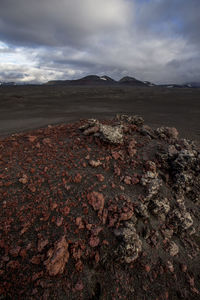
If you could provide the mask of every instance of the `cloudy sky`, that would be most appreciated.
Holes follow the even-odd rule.
[[[157,83],[179,83],[200,81],[200,0],[55,0],[0,0],[0,81],[33,82],[43,82],[54,79],[75,79],[89,74],[108,75],[115,79],[128,75]]]

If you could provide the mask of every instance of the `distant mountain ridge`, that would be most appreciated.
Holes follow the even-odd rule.
[[[132,77],[128,76],[126,76],[122,78],[118,81],[115,80],[110,77],[105,75],[103,76],[91,75],[89,75],[82,78],[74,80],[57,80],[49,81],[46,83],[44,84],[49,85],[98,85],[102,86],[109,85],[119,85],[138,86],[153,86],[154,84],[147,81],[141,81]]]

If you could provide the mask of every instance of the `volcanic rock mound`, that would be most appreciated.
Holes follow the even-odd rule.
[[[200,299],[200,248],[200,150],[191,140],[179,139],[176,128],[162,127],[155,130],[144,124],[144,120],[138,116],[117,115],[114,120],[100,122],[95,119],[85,120],[72,124],[63,124],[33,131],[28,133],[16,134],[0,140],[0,191],[1,195],[0,208],[0,274],[1,278],[0,285],[1,299],[139,299]]]

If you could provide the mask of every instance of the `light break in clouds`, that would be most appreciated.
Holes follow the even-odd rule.
[[[49,80],[78,78],[90,74],[107,75],[117,79],[127,75],[157,83],[169,83],[200,82],[200,36],[199,32],[200,24],[200,0],[194,0],[67,0],[1,0],[0,7],[0,81],[33,82],[44,82]]]

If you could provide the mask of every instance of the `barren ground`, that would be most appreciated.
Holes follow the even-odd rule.
[[[123,113],[138,114],[143,116],[146,124],[148,124],[154,128],[161,126],[175,126],[183,137],[199,140],[200,136],[200,89],[171,89],[158,87],[146,88],[116,87],[74,87],[52,86],[15,86],[13,87],[0,87],[0,136],[16,132],[23,131],[55,123],[76,121],[82,119],[93,117],[100,119],[109,119],[117,113]]]

